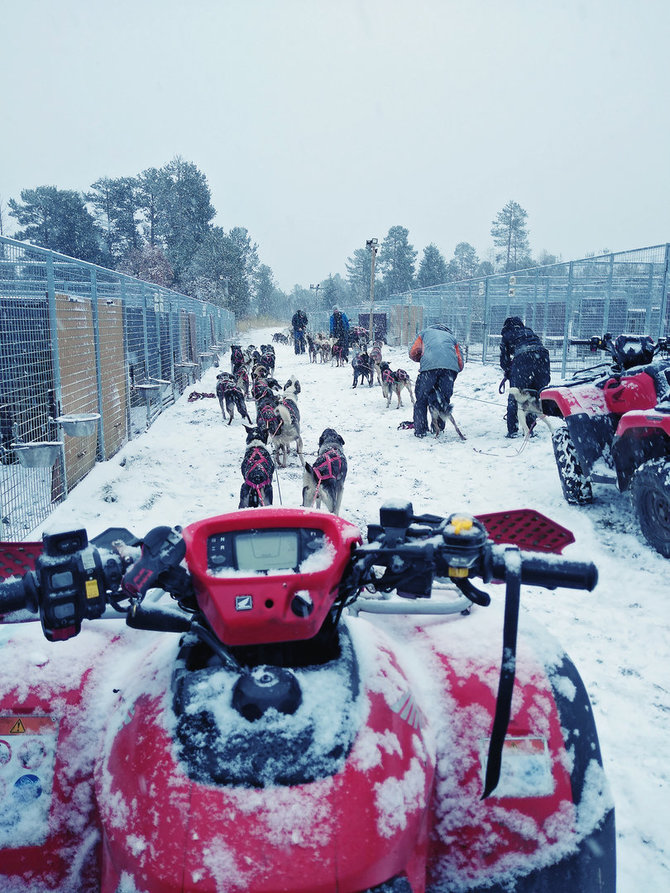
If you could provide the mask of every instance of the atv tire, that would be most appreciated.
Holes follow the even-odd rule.
[[[583,471],[579,462],[578,457],[567,427],[560,427],[552,434],[552,443],[559,477],[565,499],[570,504],[585,505],[593,502],[593,496],[591,483]]]
[[[661,458],[647,461],[636,470],[631,481],[631,497],[643,534],[650,545],[666,558],[670,558],[670,459]]]

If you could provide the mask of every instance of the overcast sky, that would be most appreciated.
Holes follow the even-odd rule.
[[[0,54],[3,86],[0,95],[0,197],[20,199],[20,190],[45,185],[84,191],[99,177],[134,176],[149,167],[161,167],[179,154],[206,175],[220,227],[245,226],[282,290],[313,283],[345,270],[346,260],[372,236],[382,240],[391,226],[404,225],[419,256],[433,242],[449,261],[458,242],[470,242],[484,260],[492,247],[490,223],[510,198],[527,210],[531,252],[549,251],[567,261],[594,252],[642,247],[670,241],[670,1],[665,0],[263,0],[0,0]]]

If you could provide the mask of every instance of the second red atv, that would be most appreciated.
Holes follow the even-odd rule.
[[[572,340],[572,344],[588,345],[593,352],[601,350],[609,354],[610,362],[576,373],[572,381],[543,389],[540,395],[543,411],[547,416],[562,417],[566,423],[555,431],[552,439],[557,468],[565,498],[569,503],[583,505],[593,501],[592,483],[614,484],[621,491],[629,490],[642,531],[649,544],[665,557],[670,557],[670,341],[664,338],[654,342],[649,336],[607,334],[587,340]]]

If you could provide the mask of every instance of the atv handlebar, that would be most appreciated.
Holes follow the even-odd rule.
[[[568,561],[557,555],[548,557],[535,553],[520,551],[516,546],[493,545],[482,522],[469,515],[452,515],[445,519],[433,515],[413,516],[411,504],[404,506],[383,506],[380,512],[380,525],[370,525],[368,529],[368,545],[360,547],[356,553],[368,572],[360,571],[366,585],[381,591],[395,589],[404,596],[414,598],[430,596],[434,578],[448,578],[471,601],[483,605],[490,603],[490,596],[473,587],[470,577],[479,577],[485,584],[495,579],[503,581],[516,572],[523,584],[551,589],[559,587],[593,590],[599,577],[593,562]],[[385,568],[381,576],[369,574],[369,570],[373,566]]]
[[[203,630],[207,625],[195,599],[191,577],[182,563],[186,550],[180,528],[155,527],[144,539],[140,558],[135,561],[89,543],[84,529],[45,537],[43,553],[37,558],[35,568],[20,579],[0,584],[0,615],[23,609],[39,614],[45,637],[51,641],[67,639],[80,631],[82,620],[100,618],[108,604],[125,615],[127,624],[134,628],[183,633],[195,626]],[[396,590],[400,596],[413,599],[430,597],[435,579],[448,579],[471,601],[484,607],[490,603],[489,595],[472,584],[472,577],[484,581],[517,579],[520,583],[552,589],[562,587],[592,591],[598,579],[594,563],[565,560],[559,556],[519,551],[518,547],[493,544],[482,522],[470,515],[455,514],[445,518],[432,515],[414,516],[411,504],[385,504],[380,510],[380,524],[368,527],[368,542],[348,552],[344,572],[327,589],[338,593],[332,608],[337,612],[355,601],[364,587],[380,591]],[[180,611],[142,604],[148,588],[162,588],[179,601]],[[298,527],[303,519],[299,508],[293,522]]]

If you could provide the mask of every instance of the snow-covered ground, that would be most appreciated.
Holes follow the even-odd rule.
[[[566,557],[594,560],[599,570],[600,580],[595,592],[525,590],[522,606],[559,638],[581,673],[593,703],[605,765],[614,796],[618,834],[618,890],[622,893],[670,890],[670,802],[668,757],[670,737],[670,563],[646,546],[629,509],[627,497],[610,488],[596,488],[596,503],[588,508],[569,507],[563,500],[547,428],[539,423],[537,436],[517,455],[521,441],[505,440],[505,398],[498,395],[499,369],[470,362],[456,381],[453,412],[468,441],[460,442],[450,427],[440,439],[415,439],[411,430],[398,430],[398,423],[412,417],[408,398],[403,408],[386,408],[379,386],[352,388],[352,368],[310,363],[307,355],[295,356],[291,348],[278,344],[276,376],[282,382],[296,374],[303,388],[299,400],[306,460],[315,454],[319,435],[325,427],[335,427],[344,437],[349,466],[341,514],[365,530],[367,523],[378,520],[379,505],[388,498],[411,500],[416,512],[447,513],[461,509],[476,513],[526,507],[535,508],[572,530],[577,541],[565,550]],[[91,537],[110,526],[128,527],[139,535],[159,524],[182,524],[237,508],[245,432],[238,417],[230,426],[222,422],[217,400],[206,398],[188,403],[190,391],[214,392],[217,369],[211,369],[144,433],[106,463],[99,464],[36,533],[85,526]],[[275,483],[275,504],[301,505],[302,471],[293,453]],[[385,348],[385,356],[394,368],[406,368],[415,380],[417,369],[402,348]],[[239,338],[241,344],[269,342],[272,332],[251,332]]]

